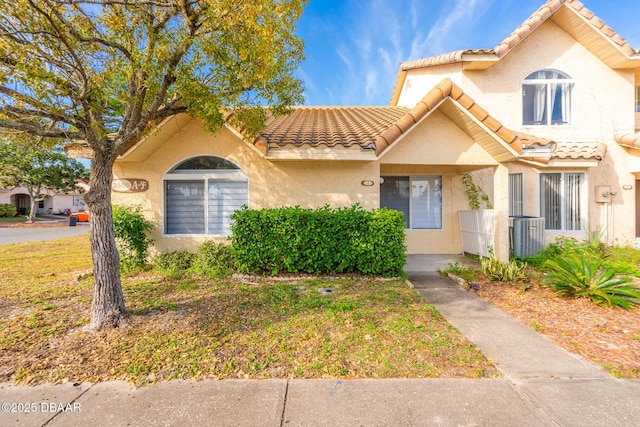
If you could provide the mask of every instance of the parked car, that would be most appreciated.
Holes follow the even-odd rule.
[[[78,212],[72,213],[68,216],[72,217],[76,217],[78,222],[88,222],[89,220],[89,212],[87,211],[83,211],[85,212]]]

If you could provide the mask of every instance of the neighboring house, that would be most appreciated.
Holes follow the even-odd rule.
[[[544,216],[547,242],[560,235],[582,237],[587,230],[601,229],[609,243],[628,244],[636,237],[636,178],[640,178],[640,144],[637,89],[640,84],[640,55],[617,34],[576,1],[550,0],[494,50],[465,50],[402,64],[389,107],[297,107],[286,117],[270,118],[263,133],[252,141],[228,125],[212,136],[204,132],[201,122],[182,114],[163,121],[154,133],[128,148],[114,164],[114,204],[141,204],[157,227],[152,236],[161,250],[188,248],[210,238],[224,238],[229,232],[229,215],[242,204],[254,208],[300,205],[304,207],[361,205],[368,208],[388,207],[405,212],[408,253],[462,253],[458,211],[469,209],[461,176],[469,171],[491,198],[494,209],[493,251],[503,260],[509,256],[509,215]],[[79,143],[66,147],[69,155],[88,156],[86,147]]]
[[[87,210],[83,200],[83,194],[74,192],[72,193],[65,193],[48,191],[46,196],[38,201],[38,214],[53,214],[64,213],[67,209],[71,212],[77,212]],[[0,204],[10,204],[16,207],[21,215],[31,208],[28,190],[22,187],[18,187],[13,189],[0,189]],[[85,184],[81,182],[80,186],[86,189],[89,187]]]

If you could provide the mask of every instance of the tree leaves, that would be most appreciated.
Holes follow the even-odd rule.
[[[202,119],[207,130],[215,131],[225,123],[222,111],[235,111],[233,117],[252,135],[264,126],[265,113],[258,110],[267,105],[277,114],[285,112],[289,105],[302,102],[302,84],[293,74],[303,57],[301,40],[295,35],[295,26],[306,0],[117,0],[0,0],[0,137],[25,134],[65,140],[84,140],[93,152],[90,189],[85,198],[92,217],[92,248],[94,260],[96,295],[122,295],[111,212],[110,191],[113,165],[118,157],[162,120],[175,114],[187,112]],[[123,303],[97,297],[105,307],[92,306],[92,327],[99,329],[104,322],[95,318],[124,309]]]
[[[62,192],[81,191],[76,187],[78,179],[88,179],[88,172],[78,161],[69,158],[64,154],[59,146],[49,147],[37,144],[33,142],[25,143],[0,142],[0,187],[8,188],[19,187],[25,187],[31,199],[31,222],[35,217],[35,201],[47,195],[51,192]]]

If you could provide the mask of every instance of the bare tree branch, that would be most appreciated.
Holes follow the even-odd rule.
[[[50,138],[73,140],[82,138],[84,136],[79,132],[56,128],[57,129],[50,129],[44,126],[38,125],[31,123],[21,123],[0,118],[0,128],[3,128],[26,132],[30,134]]]
[[[0,106],[0,112],[5,114],[9,117],[13,118],[19,122],[24,121],[18,119],[26,117],[43,119],[47,119],[56,122],[64,123],[76,127],[81,124],[75,120],[70,120],[71,117],[67,115],[59,114],[36,109],[29,109],[16,107],[16,106],[7,105],[5,106]]]

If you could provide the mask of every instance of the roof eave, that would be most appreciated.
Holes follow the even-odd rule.
[[[481,55],[477,55],[471,54],[469,55],[464,55],[462,59],[462,66],[463,70],[467,71],[478,70],[485,70],[491,67],[497,63],[500,59],[496,54],[488,55],[485,54]]]
[[[374,150],[349,150],[339,151],[328,149],[315,148],[311,147],[305,148],[296,147],[295,149],[270,149],[265,157],[267,160],[274,161],[345,161],[368,162],[377,160]]]
[[[141,162],[145,160],[163,144],[167,141],[181,129],[194,119],[190,116],[183,113],[168,117],[157,125],[144,137],[140,139],[119,156],[117,161],[122,162]]]
[[[63,146],[63,150],[69,158],[78,159],[87,159],[91,160],[94,156],[93,150],[87,144],[76,141]]]

